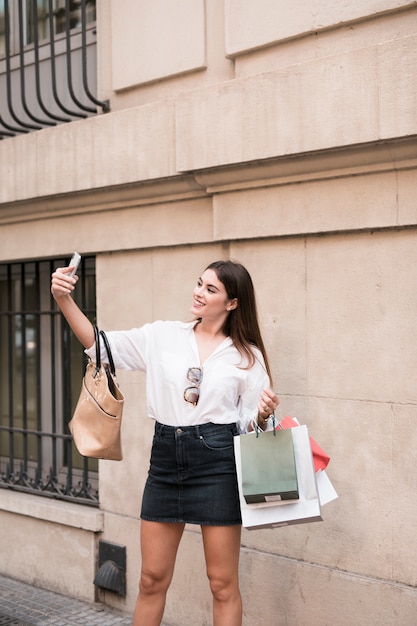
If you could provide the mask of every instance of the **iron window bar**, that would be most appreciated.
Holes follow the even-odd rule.
[[[87,65],[87,31],[86,0],[82,0],[81,5],[81,15],[82,17],[81,22],[82,48],[82,77],[85,94],[86,94],[91,102],[102,108],[103,113],[110,112],[110,104],[109,100],[100,101],[92,94],[88,84]]]
[[[39,26],[38,21],[37,0],[32,0],[33,9],[34,31],[34,45],[35,65],[34,63],[35,71],[35,84],[37,100],[42,111],[49,117],[54,120],[62,122],[68,122],[72,120],[67,117],[61,117],[56,114],[49,111],[44,104],[41,92],[40,67],[39,44],[39,37],[38,30]]]
[[[20,263],[0,266],[0,355],[2,375],[0,382],[0,487],[57,499],[98,506],[98,494],[97,461],[81,457],[75,448],[67,425],[77,401],[81,378],[85,364],[85,355],[72,334],[49,292],[49,277],[55,266],[68,264],[69,259]],[[95,257],[84,257],[79,272],[78,303],[91,320],[95,318]]]
[[[70,13],[74,6],[73,0],[65,0],[65,20],[63,21],[66,47],[65,54],[65,85],[58,89],[57,72],[58,57],[55,44],[56,32],[53,0],[48,0],[48,7],[46,11],[46,19],[49,23],[49,69],[48,76],[41,72],[41,64],[39,52],[38,11],[38,0],[29,0],[26,6],[32,8],[33,20],[34,85],[29,93],[26,75],[24,29],[25,13],[23,7],[23,0],[18,0],[17,6],[18,32],[18,44],[19,50],[17,55],[12,55],[11,35],[10,0],[4,0],[6,98],[2,104],[7,108],[0,113],[0,139],[37,130],[60,123],[66,123],[78,118],[85,118],[98,112],[99,107],[103,113],[110,111],[109,100],[100,100],[95,97],[89,87],[87,66],[88,57],[87,50],[87,0],[82,0],[74,5],[80,10],[81,56],[81,63],[80,67],[74,65],[74,51],[71,46],[72,38],[75,33],[71,25]],[[19,74],[19,90],[12,79],[11,58],[19,57],[19,67],[14,71]],[[50,90],[53,104],[51,112],[51,104],[47,108],[42,95],[42,88]],[[81,79],[79,89],[80,93],[76,94],[73,83],[73,74],[78,71]],[[47,119],[42,119],[34,112],[33,107],[45,115]]]
[[[56,103],[61,110],[68,115],[81,118],[86,118],[87,114],[76,111],[72,111],[65,106],[62,102],[58,94],[57,85],[56,57],[54,36],[55,38],[53,18],[51,19],[53,12],[53,0],[49,0],[49,23],[51,60],[51,74],[53,95]],[[68,0],[67,0],[66,4],[68,4]]]
[[[48,120],[43,120],[37,117],[29,108],[27,103],[26,94],[25,72],[24,49],[23,6],[23,0],[18,0],[18,12],[19,20],[18,18],[19,30],[19,39],[20,77],[20,85],[21,103],[24,111],[29,118],[36,123],[41,125],[40,128],[43,126],[52,126],[56,123]]]
[[[75,94],[73,87],[72,76],[72,58],[71,51],[70,18],[70,3],[66,1],[65,14],[65,24],[66,46],[66,55],[67,75],[68,89],[73,102],[78,108],[84,111],[89,112],[95,113],[96,109],[85,105],[79,100]]]
[[[3,130],[0,130],[0,140],[2,136],[11,137],[15,136],[15,132],[11,132]],[[6,124],[5,124],[0,115],[0,125],[2,125],[6,128],[11,128]],[[18,130],[17,132],[19,132]],[[13,131],[13,128],[12,129]]]
[[[15,112],[12,100],[11,67],[10,24],[9,0],[5,0],[4,5],[5,27],[5,48],[6,70],[6,80],[7,102],[9,115],[14,121],[25,129],[40,130],[41,126],[31,124],[19,119]]]

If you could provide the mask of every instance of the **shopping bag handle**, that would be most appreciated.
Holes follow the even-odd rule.
[[[252,423],[255,431],[256,437],[257,438],[258,438],[260,431],[261,433],[265,432],[259,426],[256,419],[254,419]],[[276,424],[275,413],[272,413],[270,417],[272,417],[272,421],[273,429],[274,436],[276,436],[276,430],[275,426]]]

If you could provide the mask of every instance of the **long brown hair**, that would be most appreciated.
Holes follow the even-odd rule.
[[[231,311],[226,319],[223,330],[225,334],[231,338],[239,351],[248,358],[248,368],[253,367],[256,357],[252,347],[256,346],[262,353],[267,371],[272,385],[272,378],[269,363],[259,327],[255,294],[253,283],[250,274],[242,264],[229,260],[221,260],[211,263],[206,269],[214,270],[218,278],[224,285],[229,299],[237,298],[238,304],[237,308]]]

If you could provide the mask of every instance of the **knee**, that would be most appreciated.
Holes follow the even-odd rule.
[[[237,581],[225,579],[221,577],[211,576],[213,577],[209,577],[210,589],[214,599],[218,602],[222,603],[227,602],[239,596],[239,587]]]
[[[142,570],[139,583],[139,590],[142,595],[150,595],[164,593],[167,591],[169,584],[169,579],[165,576],[156,572],[150,571],[146,571]]]

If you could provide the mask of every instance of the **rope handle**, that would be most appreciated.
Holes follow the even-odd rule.
[[[260,431],[261,433],[265,432],[259,426],[257,422],[256,418],[252,420],[252,425],[254,430],[256,434],[256,439],[257,437],[258,439]],[[276,436],[276,430],[275,426],[276,424],[275,413],[271,413],[272,421],[274,436]]]

